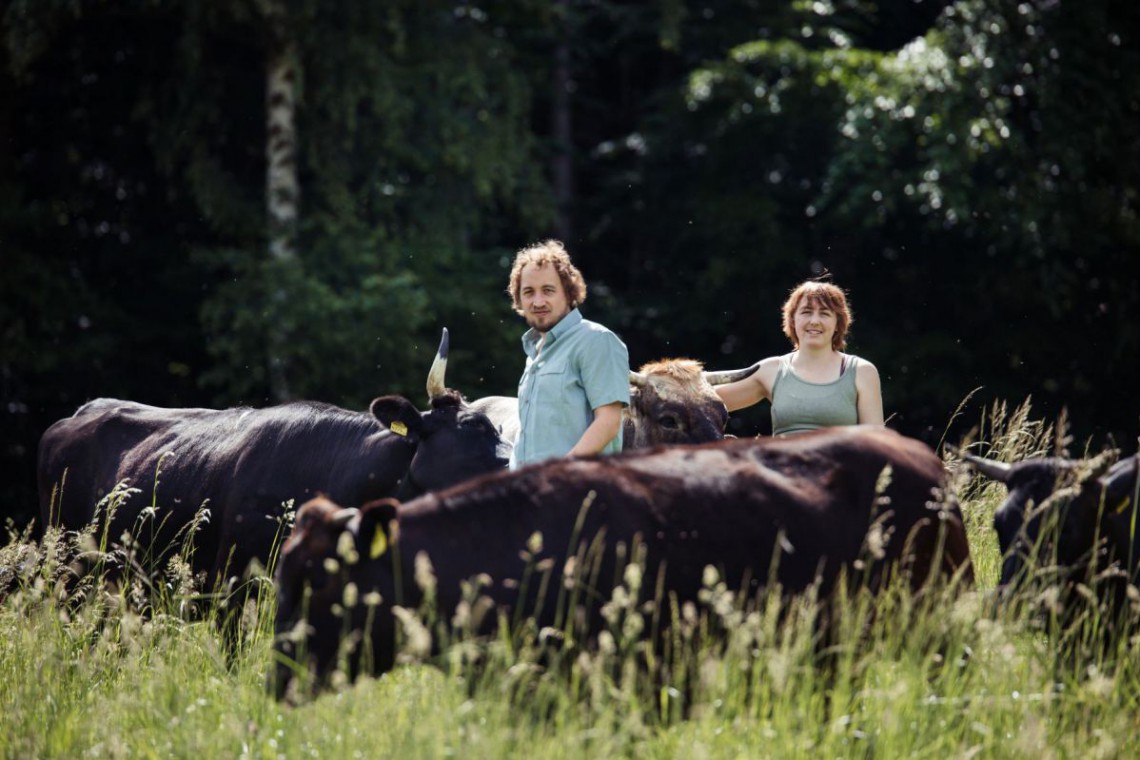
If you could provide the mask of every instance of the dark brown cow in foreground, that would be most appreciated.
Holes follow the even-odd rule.
[[[1095,584],[1102,600],[1108,602],[1115,613],[1125,610],[1128,585],[1140,583],[1140,526],[1138,508],[1138,454],[1109,466],[1116,453],[1108,452],[1085,462],[1059,458],[1040,458],[1010,464],[969,455],[962,457],[982,474],[1005,484],[1009,493],[993,519],[1003,557],[1000,585],[1007,590],[1024,583],[1034,568],[1030,560],[1036,558],[1039,564],[1055,564],[1067,572],[1069,581],[1089,583],[1093,575],[1101,575]]]
[[[485,415],[469,410],[458,393],[444,387],[448,342],[446,329],[427,381],[432,409],[423,413],[400,395],[374,399],[369,412],[356,412],[313,402],[295,402],[262,409],[167,409],[113,399],[98,399],[52,425],[40,439],[38,470],[41,512],[45,525],[78,530],[97,520],[113,545],[129,531],[156,565],[189,538],[193,570],[207,572],[207,590],[244,571],[254,558],[266,566],[280,529],[284,503],[293,499],[299,504],[321,492],[347,505],[358,506],[386,495],[409,498],[506,466],[510,451]],[[128,495],[110,518],[96,505],[122,481],[142,492]],[[210,511],[203,522],[201,510]]]
[[[567,584],[583,587],[582,568],[591,563],[567,559],[595,541],[603,546],[595,589],[581,592],[573,620],[584,616],[587,635],[599,632],[599,606],[609,598],[620,573],[615,565],[615,545],[644,544],[646,589],[660,588],[680,601],[696,600],[706,566],[714,566],[731,588],[760,588],[776,566],[776,578],[786,591],[799,592],[818,580],[826,594],[842,571],[864,556],[868,562],[859,572],[875,588],[902,563],[916,588],[933,576],[970,575],[968,545],[957,505],[937,503],[944,476],[941,461],[923,444],[881,427],[852,427],[818,431],[788,438],[735,440],[588,459],[551,461],[484,478],[404,504],[384,500],[356,511],[319,499],[305,505],[283,550],[277,573],[278,690],[283,693],[295,659],[324,677],[334,667],[342,630],[362,631],[367,617],[372,615],[370,647],[373,671],[384,672],[394,664],[394,605],[415,609],[422,595],[414,581],[417,555],[426,555],[435,569],[439,615],[447,621],[459,602],[461,582],[481,575],[491,579],[484,592],[496,606],[530,615],[536,607],[535,589],[546,588],[537,619],[541,627],[553,624],[559,594]],[[522,554],[530,545],[536,567],[549,567],[549,584],[521,582],[530,564]],[[337,616],[349,598],[348,621]],[[541,550],[535,551],[534,535],[541,534]],[[354,675],[361,662],[351,661]]]
[[[712,386],[733,382],[749,376],[758,369],[758,364],[739,370],[705,371],[699,361],[681,358],[660,360],[643,365],[638,372],[630,372],[630,404],[623,412],[623,451],[645,449],[662,444],[702,443],[724,439],[728,417],[727,409]],[[471,407],[483,412],[498,425],[503,438],[513,443],[520,432],[516,397],[490,396],[471,402]]]

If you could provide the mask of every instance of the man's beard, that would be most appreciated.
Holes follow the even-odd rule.
[[[538,314],[532,313],[527,313],[525,318],[530,327],[541,333],[547,332],[559,323],[569,312],[569,310],[560,316],[554,316],[552,309]]]

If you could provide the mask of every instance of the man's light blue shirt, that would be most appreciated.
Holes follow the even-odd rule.
[[[510,462],[511,469],[533,462],[566,455],[593,421],[595,409],[618,401],[627,407],[630,400],[628,351],[624,343],[612,332],[600,324],[584,319],[575,307],[547,333],[540,349],[538,343],[541,336],[533,327],[522,336],[523,348],[528,358],[518,389],[520,430]],[[619,427],[618,435],[602,450],[606,454],[622,451],[622,433]]]

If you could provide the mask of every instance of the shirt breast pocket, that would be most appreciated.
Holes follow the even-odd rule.
[[[572,425],[572,415],[570,410],[574,408],[572,391],[566,387],[572,377],[564,364],[552,364],[536,368],[534,379],[534,399],[540,406],[539,417],[547,424],[563,427]]]
[[[566,366],[559,363],[557,364],[547,364],[537,367],[534,373],[535,383],[542,394],[556,393],[560,393],[566,372]]]

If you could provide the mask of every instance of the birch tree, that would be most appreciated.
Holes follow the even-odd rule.
[[[266,184],[265,190],[267,221],[268,255],[275,269],[283,270],[297,267],[297,226],[300,198],[300,184],[298,180],[296,110],[299,63],[297,45],[291,32],[288,12],[282,0],[255,0],[266,27]],[[285,278],[271,293],[267,317],[268,371],[272,396],[279,402],[289,399],[289,336],[287,323],[278,312],[288,307],[289,299]]]

